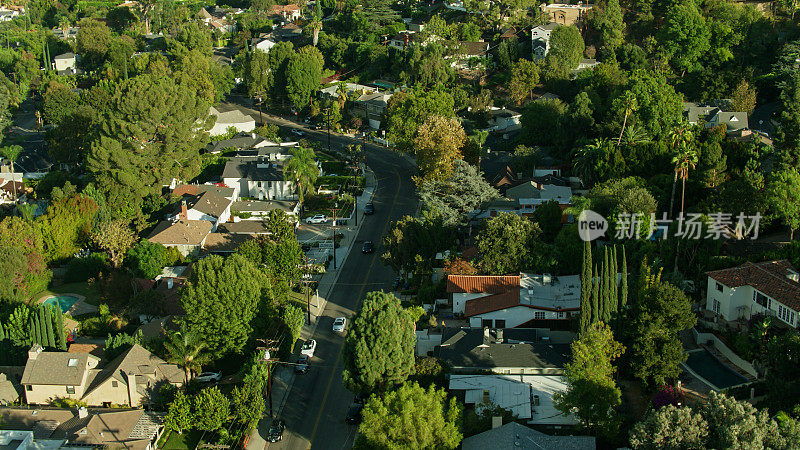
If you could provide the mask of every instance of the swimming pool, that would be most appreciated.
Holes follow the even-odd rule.
[[[746,378],[740,375],[721,363],[707,350],[694,351],[689,353],[685,364],[690,368],[698,375],[719,389],[723,389],[742,384],[747,382]]]
[[[44,302],[45,305],[50,305],[59,306],[64,313],[68,312],[72,307],[79,299],[76,297],[68,295],[61,295],[59,296],[54,296],[47,299]]]

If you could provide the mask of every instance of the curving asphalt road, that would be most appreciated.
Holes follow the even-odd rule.
[[[366,151],[367,163],[376,175],[378,187],[373,198],[376,214],[364,217],[364,222],[328,301],[314,337],[318,344],[308,374],[296,377],[281,417],[287,423],[282,442],[266,445],[270,448],[291,449],[343,449],[352,447],[357,426],[346,424],[344,419],[354,395],[343,387],[341,355],[344,341],[343,335],[331,332],[334,318],[344,316],[351,318],[367,292],[381,289],[390,290],[395,274],[379,260],[382,250],[379,246],[374,253],[365,255],[359,251],[364,240],[372,240],[377,244],[391,222],[415,212],[417,203],[412,177],[416,172],[415,166],[405,157],[379,146],[345,136],[331,134],[331,144],[341,149],[349,144],[361,144]],[[275,123],[282,127],[301,128],[298,124],[266,114],[263,121]],[[306,139],[327,142],[327,133],[306,130]],[[251,115],[253,110],[242,108]]]

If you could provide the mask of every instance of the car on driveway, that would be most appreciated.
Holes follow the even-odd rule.
[[[362,420],[362,410],[364,406],[363,404],[352,404],[349,409],[345,421],[350,424],[359,424]]]
[[[298,359],[298,360],[295,366],[295,372],[297,373],[304,374],[308,372],[309,368],[309,357],[306,355],[301,355]]]
[[[304,131],[296,128],[291,130],[291,133],[299,137],[305,136],[304,135]]]
[[[200,374],[196,377],[194,379],[199,382],[206,382],[219,381],[222,377],[222,371],[218,372],[204,372]]]
[[[306,218],[306,223],[311,224],[321,224],[327,222],[327,217],[323,214],[318,214],[311,217]]]
[[[278,419],[274,419],[268,431],[267,440],[272,443],[274,443],[282,440],[282,436],[285,429],[285,424],[282,420]]]
[[[338,317],[340,318],[336,318],[333,324],[333,328],[332,328],[334,332],[344,332],[346,324],[346,318],[344,317]]]
[[[309,358],[313,357],[317,344],[315,340],[311,339],[312,340],[307,340],[302,347],[301,351],[301,355],[305,355],[309,357]]]
[[[362,253],[367,254],[373,253],[374,251],[374,245],[372,241],[365,241],[362,248]]]
[[[375,210],[373,203],[369,203],[365,205],[364,210],[364,214],[366,215],[370,215],[374,214]]]

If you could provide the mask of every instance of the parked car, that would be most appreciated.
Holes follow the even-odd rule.
[[[354,396],[354,403],[356,404],[360,404],[365,405],[370,396],[367,394],[363,393],[359,393]]]
[[[309,358],[313,357],[317,344],[315,340],[311,339],[312,340],[307,340],[304,344],[301,350],[301,355],[305,355],[309,357]]]
[[[370,215],[374,214],[375,210],[373,203],[369,203],[365,205],[364,210],[364,214],[366,215]]]
[[[338,317],[340,318],[336,318],[333,324],[333,331],[336,332],[344,332],[346,324],[346,318],[344,317]]]
[[[204,372],[200,374],[196,377],[194,379],[199,382],[206,382],[219,381],[222,377],[222,371],[218,372]]]
[[[345,421],[350,424],[359,424],[362,420],[362,410],[365,405],[356,403],[356,404],[351,405],[346,416]]]
[[[362,248],[362,253],[367,254],[373,253],[374,249],[374,245],[372,241],[365,241]]]
[[[285,424],[282,420],[278,419],[274,419],[268,431],[267,441],[274,443],[282,440],[282,436],[285,429]]]
[[[323,214],[318,214],[311,217],[306,218],[306,223],[311,224],[319,224],[327,222],[327,217]]]
[[[291,132],[292,133],[297,136],[300,137],[304,136],[305,132],[299,129],[292,129]]]
[[[301,355],[298,360],[295,366],[295,372],[297,373],[304,374],[308,372],[309,368],[309,357],[306,355]]]
[[[311,247],[311,245],[307,244],[303,244],[302,243],[301,248],[303,252],[307,252],[310,251]]]

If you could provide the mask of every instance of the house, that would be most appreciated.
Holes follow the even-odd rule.
[[[351,104],[350,111],[352,115],[360,118],[366,120],[368,125],[373,129],[379,129],[381,125],[381,120],[385,113],[388,106],[388,102],[392,95],[391,93],[375,92],[370,93],[364,93],[354,100]]]
[[[60,74],[73,74],[78,72],[78,68],[77,66],[80,61],[80,56],[71,52],[58,55],[54,58],[54,69]]]
[[[198,254],[213,226],[212,222],[204,220],[179,220],[175,222],[165,220],[158,223],[147,239],[151,242],[155,243],[159,243],[167,247],[176,247],[183,256],[194,255]]]
[[[20,385],[24,387],[27,404],[48,404],[56,398],[69,398],[82,401],[91,406],[127,405],[136,407],[147,402],[152,389],[159,383],[164,382],[178,386],[184,383],[184,371],[179,367],[165,362],[137,344],[104,366],[100,367],[101,360],[95,356],[87,353],[54,352],[44,351],[40,345],[34,344],[28,352],[28,358]]]
[[[213,16],[207,11],[205,7],[201,7],[201,8],[196,15],[196,18],[207,24],[211,22],[213,20]]]
[[[263,138],[252,132],[240,132],[230,138],[211,142],[206,146],[205,151],[207,153],[217,154],[222,152],[227,149],[234,149],[238,150],[251,149],[255,149],[268,146],[278,146],[278,144]]]
[[[291,4],[287,5],[273,5],[270,10],[270,14],[280,16],[284,19],[290,22],[294,22],[302,17],[301,9],[298,5]]]
[[[511,128],[521,128],[521,113],[504,108],[493,107],[489,110],[490,122],[493,131],[502,131]]]
[[[214,184],[183,184],[176,186],[172,193],[175,197],[191,196],[198,197],[205,193],[209,192],[219,197],[231,200],[235,200],[235,191],[234,189]]]
[[[275,41],[269,38],[265,38],[261,39],[260,38],[252,39],[252,44],[254,49],[263,51],[263,52],[267,53],[276,45]]]
[[[550,435],[537,431],[515,422],[502,425],[502,417],[496,423],[493,417],[492,429],[464,439],[461,448],[465,450],[483,450],[492,448],[501,449],[542,450],[596,450],[595,436]]]
[[[5,373],[0,373],[0,405],[9,405],[19,400],[20,396],[18,389],[18,385],[12,381],[8,379],[8,375]]]
[[[474,375],[450,374],[448,390],[455,391],[464,391],[465,404],[474,406],[477,413],[481,413],[486,406],[495,405],[512,412],[515,417],[534,425],[575,425],[580,422],[571,414],[564,414],[556,409],[553,402],[553,394],[567,390],[565,377],[557,375]]]
[[[20,15],[19,11],[12,9],[6,9],[5,7],[1,7],[3,8],[0,8],[0,22],[8,22],[10,21],[14,18],[19,16]]]
[[[79,27],[67,27],[61,28],[57,27],[52,30],[55,37],[64,40],[72,40],[76,39]]]
[[[788,327],[797,328],[800,311],[800,274],[786,259],[756,263],[748,262],[741,266],[708,272],[706,308],[716,316],[728,321],[747,320],[754,315],[761,314],[773,316]]]
[[[220,232],[227,233],[233,235],[245,235],[250,236],[265,235],[269,235],[270,233],[266,220],[242,220],[242,221],[227,223],[220,227]]]
[[[569,319],[580,312],[580,279],[578,275],[571,275],[554,277],[548,274],[527,274],[523,273],[518,276],[488,276],[448,275],[446,290],[452,297],[453,313],[467,318],[471,327],[492,327],[496,328],[539,327],[554,329],[569,329]]]
[[[348,99],[358,97],[364,94],[377,93],[379,92],[378,88],[355,83],[341,82],[333,83],[319,90],[319,94],[322,99],[338,99],[339,96],[340,86],[343,86]]]
[[[727,133],[730,134],[749,129],[748,117],[746,112],[734,112],[726,111],[718,106],[714,105],[707,105],[688,102],[684,102],[683,107],[683,114],[685,119],[692,125],[704,123],[706,128],[710,128],[716,126],[725,124]]]
[[[238,132],[252,132],[256,127],[256,123],[254,118],[244,113],[240,110],[235,108],[229,109],[225,111],[220,111],[222,105],[210,108],[209,115],[215,116],[215,122],[209,133],[212,136],[226,134],[231,127]]]
[[[489,42],[475,41],[463,41],[454,43],[454,49],[453,54],[445,57],[448,60],[452,60],[450,64],[453,67],[457,69],[469,69],[474,58],[482,58],[487,56],[489,46]]]
[[[563,369],[570,356],[570,344],[559,344],[541,341],[537,335],[537,331],[530,329],[446,328],[442,332],[442,343],[434,349],[434,355],[450,366],[453,373],[484,374],[488,372],[505,375],[563,375]]]
[[[223,255],[227,255],[231,254],[237,250],[239,246],[255,237],[253,234],[238,234],[227,232],[221,232],[217,233],[210,233],[207,238],[203,246],[204,253]]]
[[[550,23],[554,23],[562,25],[574,25],[581,22],[584,22],[589,11],[593,8],[593,4],[582,3],[576,4],[543,4],[539,5],[544,15],[548,19]]]
[[[559,26],[556,22],[543,25],[537,25],[531,29],[531,43],[533,55],[533,59],[536,61],[543,59],[549,51],[549,46],[550,36],[553,30]]]
[[[585,70],[593,68],[601,64],[595,59],[582,58],[577,67],[571,70],[571,72],[573,75]]]
[[[6,174],[0,174],[0,204],[5,204],[14,203],[17,201],[26,201],[26,195],[33,192],[33,189],[25,186],[23,182],[19,181],[13,181],[1,177]]]
[[[12,449],[47,449],[106,448],[124,448],[130,450],[153,450],[163,431],[162,419],[159,414],[139,409],[89,409],[81,407],[76,410],[62,409],[2,408],[0,414],[4,430],[0,430],[0,440]]]
[[[284,162],[271,160],[263,156],[236,156],[227,161],[222,176],[225,185],[231,187],[237,191],[237,197],[248,197],[260,200],[295,200],[295,189],[294,182],[285,180],[283,172]]]
[[[293,217],[299,215],[300,203],[295,201],[282,201],[245,200],[234,202],[231,207],[232,213],[235,216],[246,215],[250,217],[240,217],[244,221],[259,221],[264,219],[269,215],[270,211],[277,209],[282,211],[288,215]]]
[[[538,206],[555,200],[563,211],[571,205],[572,188],[568,185],[546,183],[541,179],[529,179],[525,181],[515,182],[513,186],[506,184],[502,186],[505,190],[506,199],[496,199],[481,205],[481,209],[473,213],[474,217],[482,219],[496,216],[502,212],[512,213],[524,217],[531,217]],[[564,216],[561,221],[567,223],[572,219],[568,216]],[[499,181],[503,181],[504,177]]]
[[[417,33],[411,31],[405,30],[401,31],[393,36],[388,40],[388,45],[399,50],[404,50],[414,42],[417,37]]]
[[[268,35],[277,42],[285,41],[289,42],[293,42],[301,38],[302,34],[302,28],[294,23],[290,22],[282,25],[273,29],[273,31]]]
[[[216,230],[219,224],[227,222],[230,217],[232,200],[228,198],[222,197],[217,195],[211,191],[207,191],[197,196],[184,196],[190,200],[181,200],[180,212],[174,216],[174,220],[179,221],[207,221],[212,223],[212,232]]]

